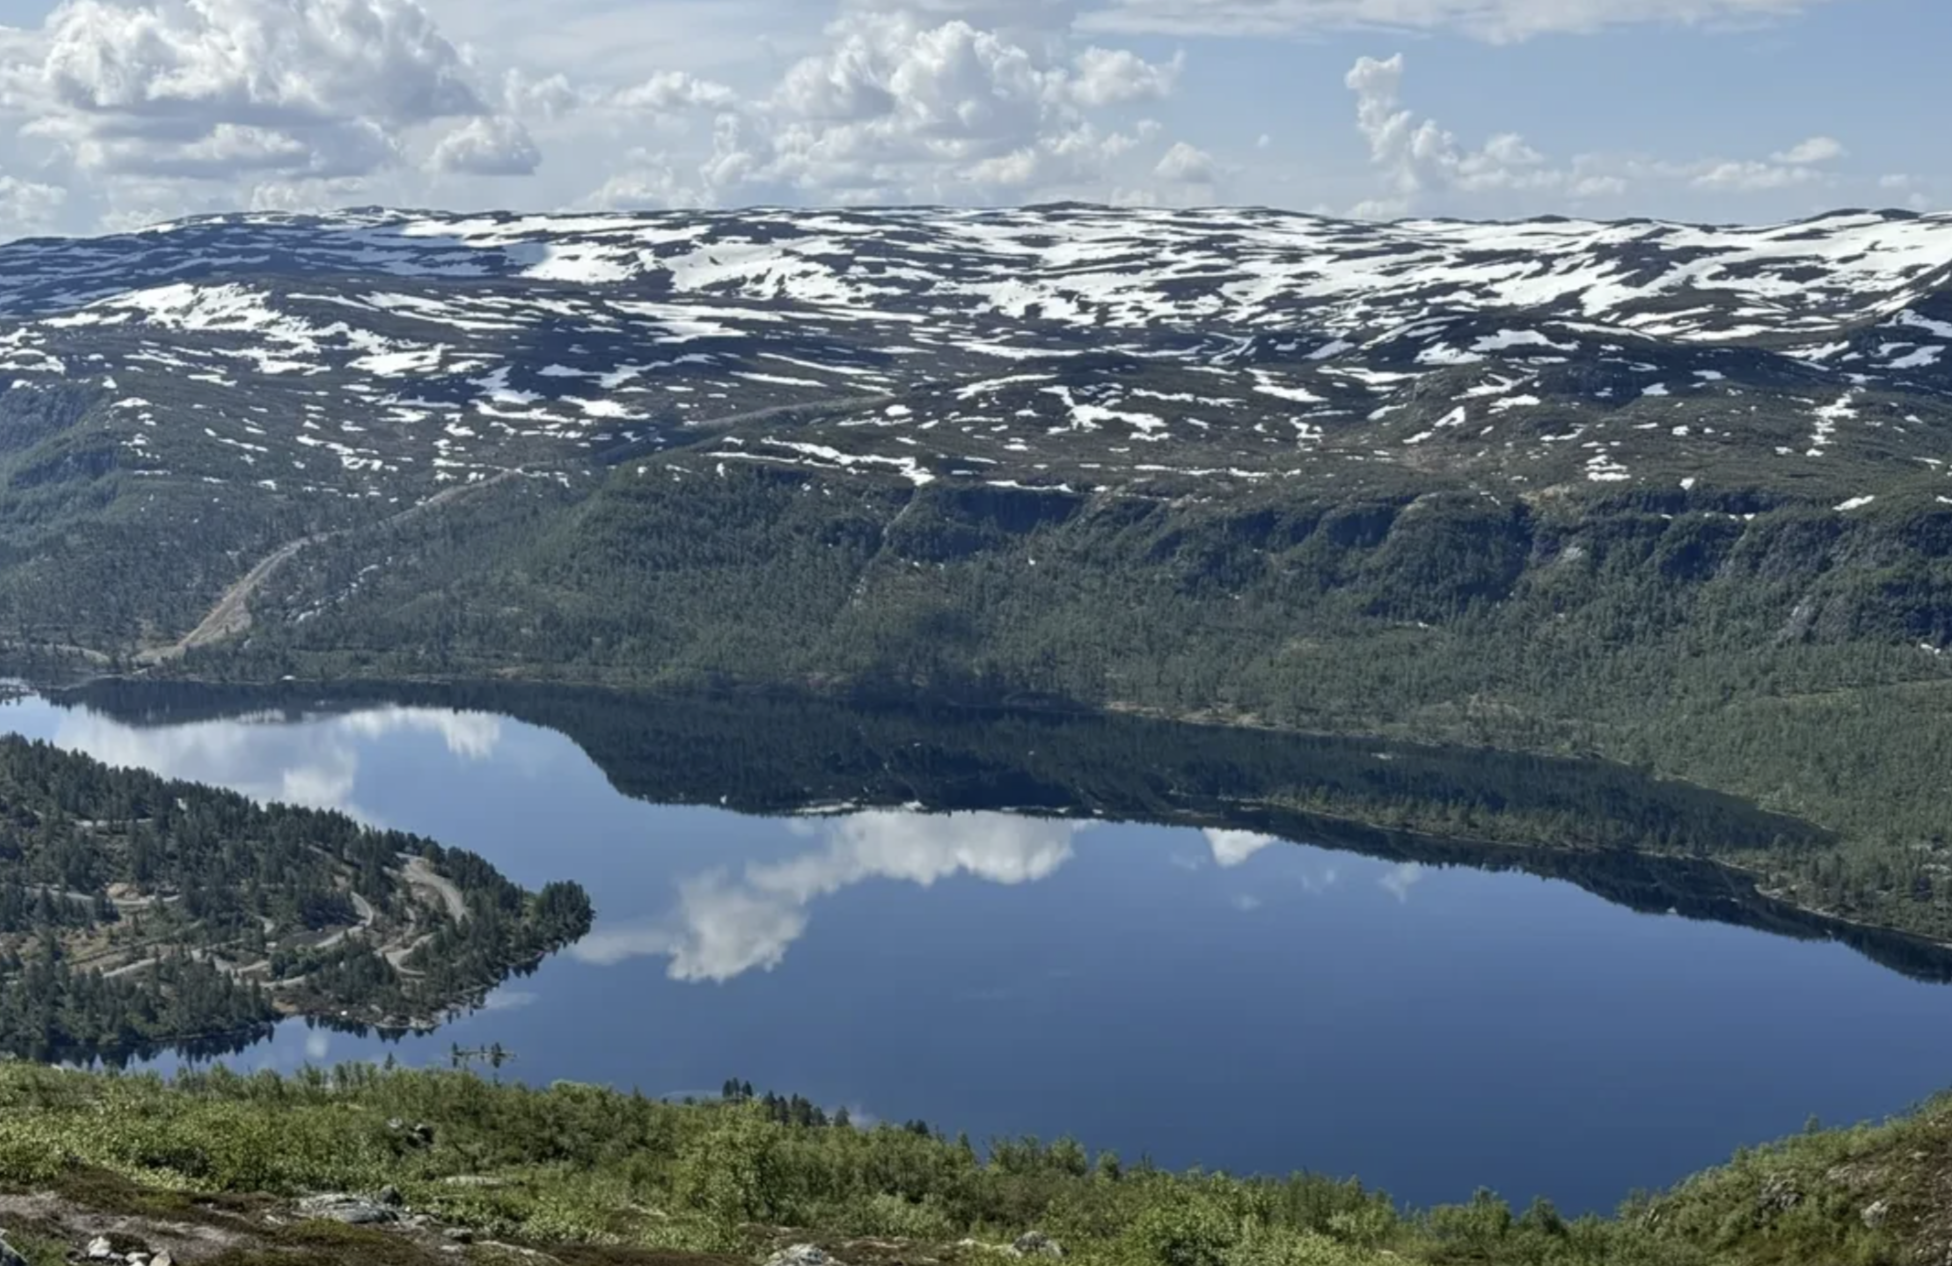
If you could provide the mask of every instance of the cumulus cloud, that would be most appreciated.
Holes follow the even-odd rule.
[[[8,236],[30,235],[51,230],[67,201],[67,191],[59,186],[25,180],[9,175],[0,176],[0,234]]]
[[[1700,188],[1746,191],[1773,190],[1809,183],[1819,178],[1821,174],[1811,167],[1751,160],[1747,161],[1719,161],[1703,166],[1692,178],[1692,183]]]
[[[668,71],[659,73],[612,95],[611,104],[626,109],[640,109],[663,112],[685,109],[731,109],[741,104],[738,94],[728,86],[679,71]]]
[[[659,74],[609,97],[604,105],[672,116],[698,111],[712,114],[712,152],[689,178],[656,170],[619,173],[586,200],[611,203],[630,193],[696,188],[704,201],[955,201],[1093,182],[1135,143],[1131,135],[1103,124],[1099,113],[1165,97],[1175,89],[1184,58],[1154,63],[1125,50],[1092,46],[1071,54],[1060,31],[1036,21],[1037,5],[915,6],[856,3],[825,29],[819,47],[792,63],[769,88],[745,100],[722,84],[675,72]]]
[[[7,94],[12,104],[36,114],[27,130],[65,145],[82,170],[181,179],[223,179],[245,174],[323,177],[367,174],[398,159],[397,132],[429,121],[486,113],[462,56],[414,0],[166,0],[145,4],[68,0],[49,15],[39,33],[39,56],[9,68]]]
[[[1142,100],[1157,100],[1171,94],[1184,67],[1184,52],[1177,53],[1169,64],[1150,63],[1129,50],[1115,50],[1092,46],[1076,57],[1068,91],[1073,100],[1084,107],[1100,107]]]
[[[1360,57],[1345,77],[1345,84],[1357,99],[1357,127],[1368,143],[1372,162],[1385,176],[1389,193],[1358,209],[1367,215],[1404,214],[1421,192],[1450,189],[1474,192],[1498,189],[1541,189],[1564,183],[1564,174],[1548,168],[1544,156],[1514,132],[1494,136],[1478,148],[1467,147],[1432,119],[1418,119],[1400,100],[1406,62],[1400,53],[1388,58]]]
[[[1006,886],[1032,883],[1051,876],[1071,858],[1073,838],[1091,823],[1017,817],[998,813],[972,813],[937,816],[889,811],[865,813],[817,825],[825,847],[781,862],[748,865],[740,872],[712,871],[681,882],[677,907],[665,917],[648,923],[597,929],[569,951],[583,961],[606,965],[645,955],[668,957],[667,976],[679,981],[722,982],[755,970],[773,970],[807,929],[815,901],[874,878],[926,886],[963,874]]]
[[[1211,185],[1218,179],[1216,162],[1210,153],[1182,141],[1170,148],[1155,167],[1154,174],[1161,180],[1177,184]]]
[[[1282,36],[1329,30],[1403,29],[1453,31],[1491,42],[1513,42],[1548,33],[1589,33],[1617,26],[1654,23],[1705,26],[1752,23],[1791,16],[1827,0],[1111,0],[1104,7],[1083,15],[1077,24],[1083,29],[1136,34],[1254,36]]]
[[[1678,185],[1720,193],[1753,193],[1832,181],[1827,166],[1847,156],[1847,148],[1833,136],[1813,136],[1765,159],[1713,157],[1681,161],[1584,154],[1556,163],[1516,133],[1501,133],[1472,148],[1430,118],[1419,118],[1401,99],[1406,66],[1401,53],[1385,59],[1362,56],[1347,73],[1344,84],[1356,97],[1358,129],[1368,144],[1372,163],[1383,177],[1384,191],[1354,208],[1357,215],[1392,217],[1405,215],[1430,196],[1483,194],[1504,191],[1555,195],[1575,204],[1624,195],[1637,184]]]
[[[521,176],[533,173],[541,163],[541,153],[527,130],[519,121],[504,115],[476,118],[445,135],[433,150],[430,161],[434,169],[443,172],[486,176]]]
[[[535,118],[552,121],[566,116],[588,104],[590,93],[573,86],[566,75],[559,72],[544,76],[534,75],[519,67],[507,69],[504,74],[501,87],[501,103],[503,112],[518,118]]]
[[[1829,136],[1814,136],[1801,142],[1787,150],[1770,156],[1772,162],[1789,165],[1818,165],[1837,160],[1847,156],[1847,150],[1841,142]]]
[[[709,196],[698,187],[686,184],[669,155],[638,148],[627,153],[625,166],[611,174],[600,186],[583,197],[578,206],[594,210],[657,210],[678,207],[709,205]]]

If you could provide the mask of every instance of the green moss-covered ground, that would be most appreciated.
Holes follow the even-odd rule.
[[[1308,1176],[1260,1179],[1156,1171],[1070,1142],[996,1141],[983,1150],[912,1127],[782,1123],[762,1102],[672,1104],[577,1084],[535,1089],[461,1073],[390,1071],[361,1065],[285,1078],[217,1072],[180,1079],[83,1074],[13,1063],[0,1068],[0,1194],[0,1225],[36,1266],[61,1260],[77,1236],[110,1224],[128,1241],[175,1240],[178,1260],[315,1263],[531,1260],[582,1263],[760,1261],[787,1244],[816,1244],[844,1263],[1001,1261],[1009,1245],[1033,1230],[1060,1242],[1070,1261],[1125,1266],[1381,1266],[1386,1263],[1522,1266],[1812,1266],[1943,1261],[1952,1241],[1952,1101],[1888,1124],[1810,1133],[1748,1152],[1667,1192],[1627,1199],[1614,1217],[1566,1220],[1545,1204],[1518,1211],[1488,1192],[1460,1205],[1412,1213],[1358,1184]],[[379,1192],[390,1184],[417,1223],[352,1228],[300,1216],[296,1200],[317,1191]]]

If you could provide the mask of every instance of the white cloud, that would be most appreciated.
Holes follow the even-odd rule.
[[[1171,94],[1184,67],[1185,59],[1183,51],[1167,64],[1149,63],[1129,50],[1115,50],[1092,46],[1074,59],[1074,73],[1068,85],[1069,96],[1079,105],[1093,108],[1144,100],[1159,100]]]
[[[537,76],[519,67],[506,70],[502,82],[502,107],[505,112],[516,117],[533,117],[548,121],[559,119],[587,104],[587,94],[574,88],[565,74],[559,72],[544,76]]]
[[[661,74],[612,97],[606,104],[665,112],[714,111],[712,154],[700,164],[695,177],[657,175],[653,187],[699,188],[705,201],[780,201],[965,200],[970,197],[1090,184],[1133,144],[1130,137],[1095,120],[1098,113],[1164,97],[1176,86],[1184,58],[1154,64],[1128,51],[1094,46],[1067,57],[1060,33],[1017,39],[1008,25],[984,28],[960,16],[938,21],[931,12],[858,3],[826,29],[820,48],[794,61],[768,89],[745,100],[723,85],[675,73]],[[615,200],[620,187],[590,194],[589,201]],[[1023,18],[1031,8],[1005,5],[1012,22]]]
[[[1820,178],[1820,173],[1811,167],[1750,160],[1746,161],[1719,161],[1705,166],[1692,177],[1692,183],[1701,188],[1743,191],[1775,190],[1808,183]]]
[[[1197,82],[1171,40],[1126,41],[1125,34],[1276,36],[1387,29],[1452,32],[1497,41],[1650,22],[1702,26],[1770,20],[1840,0],[814,0],[660,0],[653,13],[604,0],[565,0],[541,23],[523,0],[65,0],[35,29],[0,31],[0,103],[24,123],[14,151],[1,150],[0,234],[109,229],[236,207],[312,209],[366,202],[427,205],[454,198],[455,176],[503,178],[490,197],[511,209],[899,202],[1004,203],[1072,198],[1137,206],[1232,198],[1378,215],[1614,213],[1632,196],[1632,210],[1691,217],[1728,215],[1728,205],[1805,212],[1819,189],[1851,202],[1877,195],[1876,175],[1849,173],[1841,113],[1829,133],[1716,156],[1542,154],[1528,134],[1459,135],[1404,104],[1402,59],[1368,59],[1349,75],[1377,181],[1367,190],[1322,152],[1303,170],[1289,167],[1293,139],[1271,132],[1285,97],[1260,112],[1180,98]],[[1240,155],[1160,140],[1163,120],[1184,137],[1237,133]],[[1926,186],[1914,181],[1889,197],[1919,206]]]
[[[610,103],[624,109],[642,109],[665,112],[687,109],[731,109],[741,104],[738,94],[729,86],[679,71],[663,71],[613,95]]]
[[[1568,195],[1575,200],[1583,200],[1616,197],[1626,193],[1629,187],[1628,182],[1620,175],[1576,175],[1567,188]]]
[[[1084,15],[1077,25],[1086,30],[1181,36],[1282,36],[1329,30],[1368,30],[1381,29],[1454,31],[1492,42],[1511,42],[1549,33],[1589,33],[1616,26],[1656,23],[1696,26],[1754,23],[1794,15],[1825,0],[1111,0],[1104,7]]]
[[[1357,98],[1357,127],[1368,143],[1372,163],[1385,174],[1387,194],[1358,208],[1360,214],[1397,215],[1405,213],[1420,193],[1455,189],[1471,193],[1499,189],[1545,189],[1564,183],[1564,175],[1547,167],[1545,158],[1516,133],[1497,134],[1478,149],[1467,148],[1432,119],[1418,119],[1400,100],[1406,62],[1400,53],[1386,59],[1361,56],[1345,77],[1345,85]]]
[[[161,0],[153,4],[121,4],[98,0],[69,0],[50,14],[38,34],[38,57],[8,70],[8,99],[36,115],[26,130],[64,146],[82,170],[179,179],[226,179],[242,173],[327,177],[370,173],[397,160],[397,132],[436,119],[484,113],[462,56],[413,0]]]
[[[1472,149],[1431,118],[1419,118],[1402,103],[1405,58],[1400,53],[1385,59],[1360,57],[1344,78],[1357,100],[1357,128],[1367,142],[1372,163],[1384,179],[1382,192],[1356,206],[1354,215],[1397,218],[1433,197],[1455,202],[1462,195],[1531,193],[1530,213],[1537,213],[1537,195],[1553,195],[1574,204],[1621,196],[1640,185],[1677,185],[1724,194],[1780,190],[1834,180],[1826,166],[1846,156],[1846,147],[1832,136],[1813,136],[1767,159],[1704,158],[1685,162],[1579,153],[1568,163],[1553,161],[1516,133],[1498,134]]]
[[[807,929],[813,902],[867,880],[882,879],[927,886],[960,874],[1007,886],[1035,882],[1052,875],[1071,858],[1073,837],[1092,823],[981,813],[938,816],[878,810],[818,824],[825,847],[779,863],[749,864],[740,872],[712,871],[680,883],[678,905],[667,917],[649,923],[597,929],[569,951],[583,961],[607,965],[640,956],[668,956],[667,974],[674,980],[723,982],[754,970],[773,970]]]
[[[59,186],[23,180],[9,175],[0,177],[0,234],[23,235],[44,232],[52,229],[67,201],[67,190]]]
[[[532,174],[541,163],[540,151],[527,130],[518,120],[499,114],[474,119],[445,135],[434,148],[430,162],[437,171],[484,176],[520,176]]]
[[[1212,155],[1183,141],[1177,143],[1164,155],[1155,168],[1154,174],[1161,180],[1177,184],[1212,185],[1217,177],[1217,167]]]
[[[697,187],[686,185],[668,155],[636,148],[626,156],[626,165],[580,201],[580,207],[597,210],[651,210],[711,204],[709,196]]]
[[[1817,165],[1841,159],[1847,155],[1847,150],[1841,142],[1829,136],[1813,136],[1784,151],[1771,156],[1771,161],[1788,165]]]

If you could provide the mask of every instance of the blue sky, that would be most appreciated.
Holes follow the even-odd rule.
[[[238,206],[299,209],[374,202],[527,209],[899,202],[1006,204],[1063,198],[1146,204],[1258,203],[1332,214],[1511,217],[1546,213],[1738,221],[1779,220],[1852,204],[1936,209],[1947,195],[1942,51],[1952,44],[1952,7],[1926,0],[547,0],[0,0],[0,110],[0,233],[89,232]]]

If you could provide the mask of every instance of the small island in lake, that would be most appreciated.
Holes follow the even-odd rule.
[[[477,856],[406,833],[374,829],[336,812],[260,804],[235,793],[117,768],[42,743],[0,738],[0,1050],[33,1057],[117,1052],[233,1036],[293,1014],[389,1029],[429,1027],[445,1012],[474,1003],[504,978],[587,933],[593,916],[587,893],[574,883],[551,883],[531,895]]]

